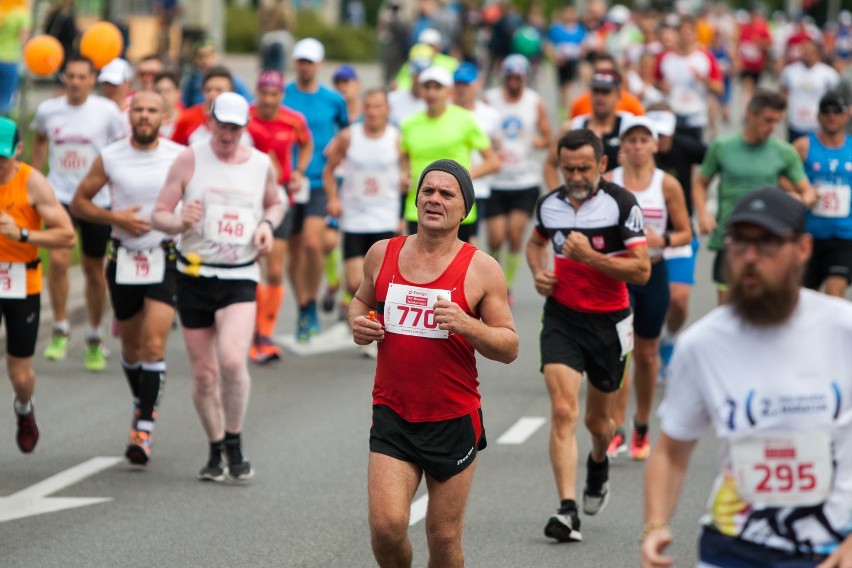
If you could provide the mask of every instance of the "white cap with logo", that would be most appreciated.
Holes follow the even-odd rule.
[[[447,69],[440,67],[432,66],[420,73],[418,80],[420,84],[424,84],[428,82],[436,82],[445,87],[452,87],[454,83],[453,77]]]
[[[245,98],[238,94],[233,92],[226,92],[217,96],[212,105],[211,113],[215,120],[221,123],[232,124],[242,127],[246,126],[249,121],[249,105]]]
[[[98,78],[98,83],[108,83],[114,85],[120,85],[126,82],[132,81],[133,77],[133,73],[132,68],[126,60],[121,58],[115,58],[101,69]]]
[[[635,128],[640,127],[646,129],[651,135],[654,140],[658,140],[658,132],[653,122],[648,118],[644,116],[636,116],[627,114],[622,116],[620,129],[619,132],[619,138],[623,138],[627,133]]]

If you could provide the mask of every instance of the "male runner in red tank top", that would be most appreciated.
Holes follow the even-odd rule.
[[[379,566],[410,566],[413,552],[407,535],[411,502],[425,472],[430,504],[426,521],[431,566],[458,567],[465,565],[461,540],[466,504],[473,476],[476,452],[485,447],[474,351],[490,359],[510,364],[518,355],[519,341],[507,300],[506,282],[499,264],[492,257],[457,239],[458,228],[475,201],[470,173],[453,160],[437,160],[422,171],[417,190],[418,233],[381,241],[370,248],[364,260],[364,278],[350,305],[349,318],[356,344],[364,345],[379,341],[377,368],[373,396],[373,425],[371,429],[368,477],[369,513],[373,551]]]

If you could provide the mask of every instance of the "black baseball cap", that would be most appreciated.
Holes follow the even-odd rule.
[[[842,114],[848,112],[848,106],[847,102],[843,96],[836,92],[828,92],[819,100],[819,113],[823,114],[832,113],[837,113]]]
[[[804,232],[806,210],[803,204],[781,189],[773,187],[769,187],[753,191],[742,198],[735,206],[727,221],[727,226],[729,230],[734,224],[747,223],[759,226],[778,237],[785,237]]]

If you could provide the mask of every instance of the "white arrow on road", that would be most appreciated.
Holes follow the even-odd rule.
[[[66,509],[88,506],[112,500],[111,498],[82,498],[46,497],[50,495],[118,463],[123,458],[117,457],[96,457],[91,459],[20,491],[10,496],[0,498],[0,522],[4,522],[35,515],[60,511]]]

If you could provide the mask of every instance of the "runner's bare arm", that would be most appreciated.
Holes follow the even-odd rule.
[[[650,277],[651,272],[649,251],[646,244],[634,246],[628,249],[628,256],[610,256],[594,250],[587,236],[579,231],[572,231],[566,238],[562,248],[563,254],[567,257],[591,267],[615,279],[624,281],[628,283],[641,285],[646,283]]]
[[[504,274],[498,262],[490,256],[478,250],[472,260],[465,281],[465,297],[469,300],[471,309],[479,315],[479,319],[472,317],[461,310],[457,303],[441,298],[434,304],[435,320],[439,328],[463,336],[480,354],[489,359],[508,364],[517,359],[519,348],[519,340],[507,298],[507,287]]]
[[[268,169],[264,192],[264,198],[263,203],[264,209],[263,216],[255,230],[253,238],[253,243],[257,247],[259,256],[269,253],[272,249],[274,239],[273,234],[273,229],[281,222],[284,212],[284,206],[278,186],[277,182],[278,176],[271,164]]]
[[[818,194],[806,177],[801,180],[793,184],[793,196],[802,201],[806,207],[811,208],[818,200]]]
[[[557,149],[558,141],[565,134],[570,131],[570,122],[562,125],[559,130],[555,139],[550,143],[548,153],[543,166],[543,174],[545,185],[548,190],[554,189],[562,185],[559,175],[558,166],[558,158]]]
[[[374,341],[381,341],[384,337],[384,330],[378,320],[369,318],[369,312],[378,310],[378,305],[375,295],[375,281],[381,267],[387,248],[388,240],[376,242],[368,251],[364,259],[363,276],[358,289],[351,300],[348,312],[348,320],[353,333],[353,341],[360,345],[366,345]]]
[[[548,268],[549,264],[549,256],[548,245],[549,241],[541,237],[534,228],[527,243],[526,252],[526,260],[534,279],[535,290],[541,295],[546,297],[551,295],[556,279],[554,271]]]
[[[194,154],[191,148],[187,149],[179,154],[169,171],[164,185],[155,204],[152,214],[152,227],[168,234],[177,234],[188,229],[202,217],[203,207],[200,202],[184,203],[180,214],[175,214],[175,209],[183,197],[184,190],[192,176],[194,171]]]
[[[31,164],[34,169],[40,172],[43,172],[47,157],[48,149],[48,138],[46,133],[36,132],[32,143]]]
[[[552,134],[548,114],[543,100],[539,100],[537,112],[538,113],[537,122],[538,136],[535,137],[533,141],[533,147],[536,149],[543,149],[548,147],[551,143],[551,136]]]
[[[693,179],[692,186],[692,198],[694,207],[698,221],[699,233],[703,235],[708,235],[714,230],[717,224],[716,218],[709,214],[707,210],[707,190],[710,180],[701,173],[697,172]]]
[[[696,441],[678,441],[661,432],[660,438],[649,459],[645,470],[644,491],[644,520],[645,528],[641,544],[642,567],[657,567],[670,566],[674,560],[663,555],[664,550],[672,541],[668,523],[673,514],[682,488],[691,454],[696,444]]]
[[[327,207],[327,213],[333,217],[338,217],[341,212],[341,208],[335,170],[342,162],[348,150],[350,142],[350,131],[347,127],[337,135],[329,146],[326,164],[323,170],[323,185],[328,202]]]
[[[809,152],[810,140],[808,136],[803,136],[796,139],[792,144],[795,149],[802,160],[805,161]]]
[[[296,165],[292,171],[290,180],[287,188],[289,195],[295,195],[299,190],[312,157],[313,156],[314,146],[313,140],[309,138],[306,142],[298,145],[298,157]]]
[[[668,232],[670,242],[670,246],[681,246],[690,244],[692,240],[692,232],[691,228],[683,190],[679,181],[674,177],[666,173],[663,183],[663,190],[668,214],[673,230]],[[651,243],[649,240],[649,246],[661,246],[666,243]],[[663,239],[663,235],[659,235]]]
[[[151,230],[150,220],[136,215],[143,205],[136,205],[120,211],[107,209],[96,206],[93,202],[95,196],[109,180],[104,167],[102,156],[98,155],[76,191],[70,205],[70,210],[74,216],[90,222],[108,225],[116,225],[136,236],[141,235]]]
[[[29,176],[27,189],[30,202],[42,218],[44,229],[30,231],[28,242],[37,246],[47,248],[70,248],[76,243],[76,235],[71,220],[64,208],[57,200],[53,189],[42,173],[34,170]]]
[[[500,158],[495,151],[493,146],[490,146],[479,151],[480,154],[484,160],[478,165],[470,170],[470,174],[472,179],[480,178],[500,170],[501,164]]]

